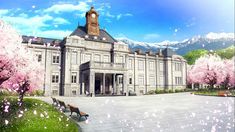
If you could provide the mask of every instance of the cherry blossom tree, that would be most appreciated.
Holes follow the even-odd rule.
[[[233,87],[235,87],[235,69],[234,65],[235,67],[234,60],[235,62],[235,57],[234,57],[230,60],[226,60],[224,61],[225,67],[225,69],[224,69],[226,72],[226,77],[224,83],[225,87],[230,87],[228,86]]]
[[[21,41],[21,37],[17,34],[15,30],[8,25],[6,24],[1,20],[0,21],[0,57],[0,87],[2,83],[10,78],[13,74],[15,69],[14,68],[14,61],[12,61],[17,55],[15,52],[19,46]]]
[[[1,49],[0,56],[0,87],[4,88],[10,91],[14,91],[18,93],[19,93],[19,104],[21,107],[23,99],[23,98],[25,94],[28,90],[30,92],[34,89],[38,88],[42,83],[43,75],[44,75],[42,66],[35,60],[35,56],[28,50],[24,47],[21,44],[22,39],[21,38],[14,29],[2,21],[0,21],[0,51]]]
[[[224,70],[225,66],[223,62],[219,56],[210,54],[208,55],[203,56],[196,60],[195,65],[192,66],[190,70],[189,68],[188,75],[188,82],[192,83],[207,84],[212,88],[215,86],[213,85],[220,85],[225,80],[226,76],[226,71]]]

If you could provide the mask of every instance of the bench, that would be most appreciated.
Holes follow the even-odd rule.
[[[58,102],[57,102],[56,98],[51,97],[53,102],[52,104],[55,106],[58,106]]]
[[[61,109],[63,106],[65,111],[67,108],[66,104],[65,103],[65,102],[58,100],[59,105],[59,109]]]
[[[80,111],[79,108],[71,105],[68,105],[70,109],[71,113],[71,115],[70,115],[71,117],[73,112],[77,113],[77,116],[79,116],[79,121],[80,119],[80,118],[84,116],[86,118],[86,120],[89,115],[85,113]]]

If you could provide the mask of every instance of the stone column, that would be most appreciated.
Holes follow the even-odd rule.
[[[113,74],[113,93],[115,93],[116,89],[116,80],[115,82],[116,78],[116,74]]]
[[[81,91],[82,96],[84,94],[86,94],[84,80],[84,75],[85,74],[81,73],[81,89],[82,93]]]
[[[125,94],[126,92],[126,96],[128,96],[128,92],[127,81],[127,74],[125,74],[127,73],[123,74],[123,88]]]
[[[92,95],[92,97],[95,97],[95,90],[94,83],[95,77],[95,73],[90,71],[89,78],[89,82],[90,90],[89,90]]]
[[[105,73],[103,73],[103,80],[102,91],[104,95],[105,93]]]

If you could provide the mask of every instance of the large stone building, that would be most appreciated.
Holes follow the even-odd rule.
[[[45,91],[45,95],[52,96],[60,95],[63,96],[77,96],[84,95],[87,93],[92,94],[92,96],[99,95],[127,95],[130,91],[134,92],[138,95],[145,94],[150,90],[163,89],[181,89],[186,87],[186,61],[181,56],[177,55],[171,50],[167,48],[161,50],[157,53],[149,52],[144,53],[139,50],[134,52],[131,52],[126,44],[119,42],[104,30],[99,28],[98,14],[93,7],[86,13],[86,26],[79,26],[68,36],[61,40],[42,38],[35,38],[27,36],[23,36],[23,44],[26,46],[36,54],[38,61],[44,66],[45,72],[43,88]]]

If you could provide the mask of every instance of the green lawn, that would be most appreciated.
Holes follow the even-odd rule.
[[[19,117],[18,107],[17,102],[17,98],[15,97],[5,97],[9,101],[11,105],[7,114],[8,115],[4,114],[3,113],[4,108],[0,107],[1,112],[0,115],[0,132],[78,132],[78,128],[77,124],[70,119],[68,118],[62,113],[53,107],[52,105],[36,99],[25,98],[24,100],[23,109],[23,116]],[[0,105],[2,106],[3,102],[2,102],[4,97],[0,96]],[[5,122],[6,118],[9,122],[6,126]]]

